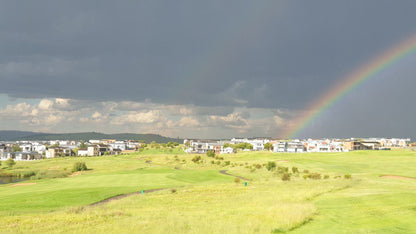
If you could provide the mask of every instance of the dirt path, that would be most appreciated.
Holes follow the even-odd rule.
[[[222,170],[218,172],[225,175],[231,176],[242,179],[243,180],[251,181],[252,180],[244,177],[243,177],[230,174],[226,172],[228,170]]]
[[[386,178],[400,179],[415,180],[416,178],[408,177],[401,176],[395,175],[383,175],[379,177]]]
[[[20,183],[18,184],[13,184],[8,186],[8,187],[23,186],[34,185],[38,183]]]
[[[101,201],[88,205],[89,207],[93,207],[107,203],[114,200],[119,200],[119,199],[134,195],[138,195],[142,193],[140,192],[135,192],[131,193],[119,195],[105,199]],[[173,188],[160,188],[158,189],[144,190],[144,193],[150,193],[154,192],[159,191],[170,189],[175,189]]]

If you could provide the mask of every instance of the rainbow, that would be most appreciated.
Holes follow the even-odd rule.
[[[385,51],[371,60],[340,80],[342,82],[337,83],[329,89],[329,91],[315,100],[302,111],[304,113],[295,119],[291,125],[285,130],[281,136],[286,139],[293,138],[301,131],[322,114],[326,110],[332,106],[339,100],[341,99],[352,90],[365,82],[401,59],[416,51],[416,35],[413,35],[395,46]]]

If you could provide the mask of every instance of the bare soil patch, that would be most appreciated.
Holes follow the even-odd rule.
[[[7,186],[10,187],[21,186],[25,186],[37,184],[38,183],[22,183],[18,184],[14,184]]]
[[[243,180],[251,181],[252,180],[244,177],[238,176],[231,174],[227,173],[227,171],[226,170],[222,170],[218,172],[221,172],[219,173],[226,175],[242,179]]]
[[[408,177],[401,176],[395,175],[383,175],[379,177],[386,178],[400,179],[415,180],[416,178]]]
[[[71,177],[77,176],[82,174],[82,172],[80,171],[76,171],[78,172],[75,172],[68,176]]]
[[[281,160],[279,161],[278,162],[278,163],[289,162],[289,160]]]

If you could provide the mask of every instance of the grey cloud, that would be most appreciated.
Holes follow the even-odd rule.
[[[352,1],[343,2],[326,0],[308,1],[246,1],[232,2],[215,0],[206,2],[192,1],[147,1],[129,2],[99,1],[10,1],[4,0],[0,9],[0,79],[5,84],[0,86],[0,93],[16,98],[62,98],[70,100],[68,106],[54,104],[55,110],[84,110],[89,113],[95,110],[105,110],[109,116],[116,116],[125,111],[147,112],[155,109],[163,111],[171,118],[185,116],[204,117],[212,115],[226,117],[235,112],[236,108],[259,108],[285,111],[276,114],[285,119],[293,118],[312,102],[316,97],[329,91],[333,85],[357,67],[416,31],[414,10],[416,2],[405,0],[392,3],[386,0]],[[415,98],[413,91],[403,98],[401,89],[405,90],[416,85],[416,80],[407,75],[415,71],[401,71],[393,76],[403,76],[401,82],[406,83],[406,87],[389,91],[387,102],[394,103]],[[408,114],[405,118],[416,114],[402,106],[394,111]],[[338,132],[352,133],[345,123],[335,128]],[[373,105],[373,113],[384,113],[384,106]],[[254,118],[251,112],[241,112],[241,118],[248,120]],[[376,127],[388,120],[384,119],[369,130],[382,133]],[[388,86],[379,86],[379,90],[389,90]],[[395,129],[406,132],[402,125]],[[332,118],[329,123],[340,124]],[[94,110],[90,105],[99,105]],[[366,111],[357,107],[357,111]]]

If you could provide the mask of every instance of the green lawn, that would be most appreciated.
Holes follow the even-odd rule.
[[[33,162],[18,162],[15,170],[36,170],[68,172],[75,162],[82,160],[92,169],[77,176],[23,182],[36,184],[24,186],[0,185],[0,233],[20,232],[53,233],[67,232],[108,233],[133,232],[164,233],[268,233],[274,232],[316,233],[416,233],[416,180],[384,178],[379,175],[397,175],[416,178],[416,154],[412,151],[365,151],[344,153],[280,154],[265,152],[247,152],[224,156],[223,160],[203,156],[200,163],[191,162],[194,155],[181,154],[176,151],[158,150],[153,149],[130,155],[101,157],[52,159]],[[116,195],[157,188],[173,188],[177,189],[135,195],[93,207],[87,205]],[[291,175],[291,181],[282,181],[279,174],[264,167],[268,162],[275,162],[278,167],[297,167],[301,173]],[[329,179],[312,180],[303,178],[304,170],[327,175]],[[219,170],[226,170],[230,173],[252,179],[236,183],[233,177],[220,174]],[[345,174],[351,174],[353,179],[343,179]]]

